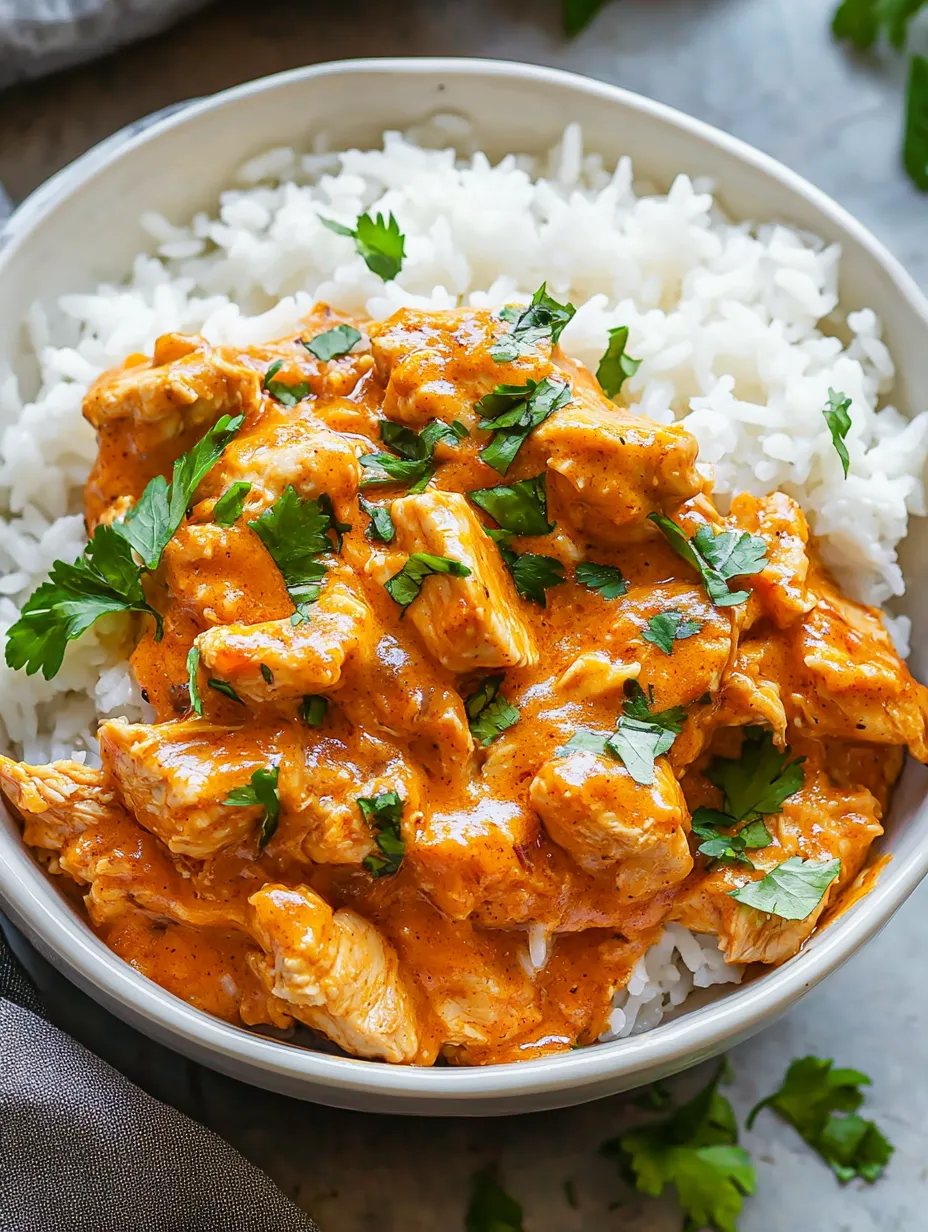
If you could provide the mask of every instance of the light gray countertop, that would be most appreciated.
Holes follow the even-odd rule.
[[[483,55],[552,64],[607,79],[683,109],[756,144],[824,188],[884,240],[924,287],[928,284],[928,201],[907,182],[899,166],[904,67],[894,56],[858,60],[830,41],[831,0],[617,0],[572,44],[560,35],[557,0],[401,0],[393,7],[364,1],[343,6],[243,0],[213,8],[169,34],[92,66],[0,95],[0,182],[18,200],[60,166],[120,126],[177,100],[305,62],[358,55],[425,54]],[[630,1106],[624,1097],[568,1111],[497,1121],[414,1121],[340,1113],[250,1091],[211,1074],[161,1059],[150,1083],[161,1089],[181,1082],[199,1115],[228,1137],[319,1218],[326,1232],[423,1232],[460,1228],[470,1174],[485,1161],[499,1160],[508,1187],[525,1203],[532,1232],[660,1231],[680,1228],[674,1208],[630,1195],[595,1147],[630,1122]],[[871,946],[768,1031],[732,1053],[736,1079],[729,1093],[739,1115],[777,1085],[790,1059],[810,1051],[871,1073],[874,1084],[867,1108],[898,1148],[887,1175],[877,1186],[840,1186],[792,1132],[766,1113],[745,1140],[756,1160],[760,1185],[740,1225],[742,1232],[916,1230],[928,1227],[928,990],[922,974],[928,939],[928,887],[923,887]],[[567,1206],[562,1185],[571,1177],[581,1202],[578,1211]]]

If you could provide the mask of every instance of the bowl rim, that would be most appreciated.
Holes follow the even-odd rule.
[[[475,1068],[411,1067],[329,1055],[251,1033],[197,1010],[137,972],[105,947],[47,880],[21,843],[0,826],[0,851],[9,847],[9,858],[0,861],[0,899],[12,916],[84,986],[95,988],[135,1023],[142,1019],[158,1029],[159,1036],[202,1057],[204,1049],[253,1082],[265,1074],[308,1084],[318,1098],[322,1088],[367,1097],[378,1094],[393,1098],[400,1113],[404,1101],[452,1103],[572,1091],[582,1100],[584,1091],[608,1082],[669,1072],[710,1056],[776,1017],[872,939],[928,872],[928,819],[923,819],[925,834],[912,858],[890,864],[864,899],[816,937],[816,944],[732,994],[637,1036],[538,1059]],[[206,112],[298,81],[348,74],[483,75],[527,81],[539,88],[555,85],[609,101],[693,135],[779,183],[812,206],[856,242],[876,261],[928,331],[928,301],[897,259],[868,230],[825,193],[769,155],[702,121],[618,86],[559,69],[504,60],[444,57],[346,59],[307,66],[246,82],[180,108],[126,139],[124,132],[106,139],[51,177],[17,208],[0,237],[0,278],[11,253],[27,242],[34,225],[65,202],[78,185],[123,155]]]

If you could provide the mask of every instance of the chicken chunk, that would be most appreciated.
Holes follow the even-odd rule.
[[[578,656],[562,674],[558,681],[559,690],[578,700],[594,699],[621,692],[628,680],[637,680],[641,673],[641,664],[636,662],[615,661],[603,650],[585,652]]]
[[[687,841],[689,815],[681,789],[665,760],[658,759],[652,786],[638,785],[621,762],[594,753],[577,752],[545,762],[530,785],[530,798],[551,838],[573,855],[580,867],[592,872],[614,869],[617,889],[631,899],[655,894],[685,879],[693,865]]]
[[[225,528],[213,523],[187,523],[180,528],[165,548],[159,573],[172,599],[179,603],[203,625],[225,625],[261,622],[282,616],[293,609],[279,570],[263,567],[263,551],[252,532],[239,526]]]
[[[372,612],[363,597],[349,585],[334,579],[326,584],[318,601],[307,608],[307,617],[294,624],[291,617],[254,625],[232,624],[207,630],[195,639],[204,666],[215,676],[231,684],[241,698],[255,704],[299,698],[307,694],[331,692],[339,687],[349,661],[360,661],[372,652],[375,635]]]
[[[110,816],[120,805],[113,792],[105,783],[102,771],[74,761],[60,761],[47,765],[28,765],[0,756],[0,790],[23,817],[25,825],[24,839],[28,845],[54,851],[60,850],[68,840],[82,833],[86,827]]]
[[[816,597],[807,584],[810,566],[808,553],[809,531],[805,517],[797,503],[786,494],[777,492],[761,498],[743,492],[733,499],[730,520],[738,527],[763,538],[767,544],[766,566],[758,573],[751,575],[750,584],[757,602],[778,627],[785,628],[799,620],[815,606]]]
[[[485,796],[458,810],[433,813],[416,836],[407,856],[416,869],[418,883],[422,890],[440,910],[453,919],[465,919],[482,903],[489,899],[504,899],[511,903],[528,890],[524,851],[535,843],[538,833],[538,822],[517,805]]]
[[[397,531],[397,549],[408,554],[423,553],[455,559],[471,571],[465,578],[441,574],[426,578],[419,596],[408,606],[408,616],[430,652],[444,667],[456,672],[535,664],[538,656],[513,583],[496,548],[482,528],[463,495],[438,491],[400,498],[392,503],[392,515]]]
[[[414,1063],[419,1051],[419,1033],[415,1003],[394,949],[368,921],[346,908],[334,912],[310,887],[268,884],[248,899],[254,911],[256,935],[268,955],[267,966],[275,995],[283,1000],[294,1017],[323,1033],[353,1055],[380,1058],[395,1063]]]
[[[528,447],[549,469],[549,490],[557,499],[559,514],[589,539],[621,544],[649,513],[678,505],[700,491],[704,483],[694,468],[698,443],[684,428],[674,425],[664,426],[623,411],[577,380],[571,401],[553,414],[531,434]]]
[[[144,424],[163,423],[165,437],[176,434],[177,425],[207,427],[223,414],[247,413],[257,409],[261,399],[260,377],[257,372],[219,349],[210,347],[201,338],[166,335],[158,340],[152,361],[133,364],[103,374],[90,388],[83,405],[85,416],[97,429],[123,418]]]
[[[302,498],[315,498],[325,494],[331,498],[337,515],[342,521],[352,512],[360,480],[359,455],[370,450],[370,443],[359,437],[356,442],[331,430],[319,419],[306,412],[288,417],[283,407],[264,414],[253,429],[237,436],[227,447],[219,464],[210,471],[198,490],[198,500],[217,499],[236,482],[247,482],[252,485],[244,504],[246,518],[254,519],[281,497],[291,484]]]
[[[228,793],[248,785],[253,772],[280,764],[287,742],[281,733],[273,729],[218,727],[196,719],[148,726],[115,719],[104,722],[98,732],[105,769],[111,774],[126,805],[144,827],[162,839],[171,851],[203,859],[253,834],[262,815],[261,805],[227,805]]]

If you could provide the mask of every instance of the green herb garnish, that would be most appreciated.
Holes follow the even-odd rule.
[[[629,331],[627,325],[608,330],[608,346],[599,363],[596,375],[602,389],[609,398],[617,397],[625,380],[633,376],[640,366],[641,360],[635,359],[625,353]]]
[[[333,550],[332,534],[339,536],[345,525],[336,522],[328,496],[312,499],[300,497],[290,484],[278,500],[248,525],[259,537],[280,571],[287,589],[296,606],[316,601],[319,596],[319,584],[325,579],[327,567],[317,556]]]
[[[669,751],[687,718],[685,707],[674,707],[658,712],[652,712],[653,690],[646,694],[637,681],[630,680],[625,683],[626,700],[614,732],[607,736],[580,728],[563,749],[564,754],[580,751],[612,756],[622,762],[633,779],[641,785],[652,785],[656,759]]]
[[[245,703],[237,693],[231,684],[221,679],[210,677],[207,681],[208,687],[244,707]]]
[[[395,279],[401,269],[405,255],[405,236],[400,232],[399,225],[391,211],[386,221],[380,212],[374,217],[366,213],[359,216],[353,229],[325,217],[320,219],[327,228],[337,234],[353,238],[356,250],[364,260],[369,269],[385,282]]]
[[[489,353],[496,363],[511,362],[522,356],[531,354],[540,341],[549,340],[552,346],[556,344],[563,330],[577,310],[571,303],[561,304],[547,294],[546,283],[543,283],[535,293],[530,305],[519,313],[515,320],[512,330],[497,342]]]
[[[849,467],[849,456],[845,440],[851,426],[851,418],[849,414],[851,399],[829,387],[828,402],[822,413],[827,425],[836,451],[838,455],[846,478]]]
[[[750,882],[728,894],[736,900],[759,911],[788,920],[806,919],[818,906],[832,882],[839,876],[841,868],[840,858],[823,861],[793,857],[775,867],[762,880]]]
[[[528,536],[549,534],[554,528],[554,524],[547,522],[546,474],[542,473],[533,478],[524,480],[512,485],[499,485],[490,488],[474,490],[467,494],[469,499],[494,518],[501,528],[512,535]]]
[[[385,589],[400,606],[405,608],[418,596],[425,578],[434,574],[446,574],[461,578],[470,576],[471,570],[461,562],[450,558],[423,553],[415,553],[410,555],[402,569],[385,583]]]
[[[483,747],[488,747],[500,737],[502,733],[517,722],[520,716],[519,710],[508,702],[500,693],[500,688],[504,679],[502,675],[494,675],[483,680],[477,690],[465,700],[465,710],[467,714],[471,733],[476,741]]]
[[[499,385],[476,404],[475,408],[482,416],[477,427],[494,432],[492,439],[480,452],[481,460],[504,476],[528,435],[552,414],[570,401],[571,391],[568,384],[546,378],[539,383],[530,380],[523,386]]]
[[[252,487],[251,483],[247,481],[240,481],[235,483],[222,494],[213,507],[213,519],[216,524],[226,528],[231,527],[242,514],[245,501]]]
[[[299,716],[302,722],[311,727],[321,727],[326,716],[328,705],[328,699],[320,695],[304,695],[299,710]]]
[[[395,536],[395,528],[389,507],[374,504],[369,502],[363,497],[359,497],[359,505],[362,511],[371,519],[367,529],[367,534],[370,539],[389,544]]]
[[[186,665],[188,677],[188,691],[191,707],[198,716],[203,717],[203,705],[198,686],[198,674],[200,663],[200,650],[194,645],[190,648],[186,661]]]
[[[664,514],[653,512],[647,516],[661,531],[675,552],[700,573],[710,599],[717,606],[731,606],[746,602],[752,592],[744,590],[731,591],[727,582],[734,577],[751,575],[761,571],[766,563],[767,546],[764,540],[747,532],[724,531],[716,532],[706,523],[701,524],[693,538],[688,538],[680,527]]]
[[[860,1087],[870,1084],[870,1078],[858,1070],[833,1068],[833,1061],[809,1056],[792,1061],[779,1090],[758,1102],[748,1117],[747,1128],[752,1128],[755,1118],[763,1108],[770,1107],[797,1131],[803,1139],[831,1168],[843,1184],[858,1176],[871,1184],[880,1177],[894,1150],[873,1121],[866,1120],[856,1113],[865,1098]]]
[[[301,339],[303,346],[315,357],[321,361],[326,362],[349,353],[360,340],[362,335],[356,328],[346,324],[339,324],[331,329],[317,335],[308,341]]]
[[[380,852],[379,856],[371,854],[364,859],[363,866],[376,878],[394,874],[398,871],[405,852],[405,843],[402,836],[401,825],[403,803],[397,792],[389,791],[370,797],[357,798],[357,803],[366,822],[372,827],[376,844]]]
[[[575,580],[580,584],[592,590],[599,592],[604,599],[611,600],[625,595],[628,588],[620,569],[616,567],[585,561],[578,564],[575,570]]]
[[[928,58],[921,55],[913,55],[911,59],[906,90],[905,115],[905,131],[903,153],[904,166],[911,179],[921,191],[928,191]]]
[[[359,460],[363,468],[374,468],[381,473],[371,475],[365,482],[364,487],[380,486],[396,483],[409,483],[409,494],[418,494],[425,490],[435,471],[433,457],[436,446],[441,442],[454,446],[469,435],[468,429],[457,420],[449,424],[439,420],[433,420],[419,432],[390,420],[383,420],[380,424],[381,439],[395,454],[377,453],[366,455]]]
[[[283,366],[283,360],[277,360],[268,368],[263,381],[263,387],[272,397],[283,405],[289,407],[294,406],[311,395],[311,386],[306,382],[298,382],[290,384],[276,379],[276,375]]]
[[[687,639],[700,631],[703,625],[699,622],[686,619],[680,611],[672,609],[655,615],[649,619],[646,629],[642,631],[642,638],[656,646],[666,655],[672,655],[674,641]]]
[[[228,806],[247,807],[260,806],[263,811],[259,835],[259,848],[265,847],[277,829],[280,815],[280,801],[278,791],[279,768],[273,767],[269,769],[258,769],[251,776],[250,785],[237,788],[230,792],[223,803]]]

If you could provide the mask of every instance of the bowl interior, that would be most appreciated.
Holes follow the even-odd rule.
[[[915,393],[928,387],[928,317],[917,289],[865,230],[810,186],[761,154],[679,113],[604,85],[551,70],[493,62],[410,60],[325,65],[242,86],[172,117],[118,149],[99,147],[59,176],[57,184],[20,210],[0,244],[0,364],[11,362],[29,384],[22,321],[35,299],[52,308],[58,294],[122,279],[136,252],[152,247],[137,219],[152,208],[179,222],[211,206],[245,159],[277,145],[305,147],[322,132],[331,148],[377,145],[384,128],[404,128],[439,110],[464,115],[473,123],[480,146],[494,157],[510,151],[537,153],[553,145],[571,120],[582,124],[586,146],[609,161],[631,154],[637,177],[666,188],[678,172],[713,177],[730,216],[788,223],[842,244],[841,302],[844,312],[870,305],[880,317],[899,372],[892,400],[905,411],[919,410]],[[928,869],[928,773],[909,763],[880,850],[893,856],[873,892],[815,938],[797,958],[758,980],[643,1036],[555,1058],[480,1071],[412,1071],[307,1052],[210,1020],[160,990],[113,957],[47,882],[26,853],[11,818],[0,816],[0,892],[10,913],[49,958],[106,1004],[154,1036],[237,1076],[325,1102],[389,1111],[501,1112],[566,1104],[627,1088],[701,1059],[754,1031],[840,963],[883,925]],[[916,619],[928,603],[927,543],[918,525],[904,547],[910,591],[898,608]],[[928,631],[914,618],[913,665],[924,676],[928,667]]]

